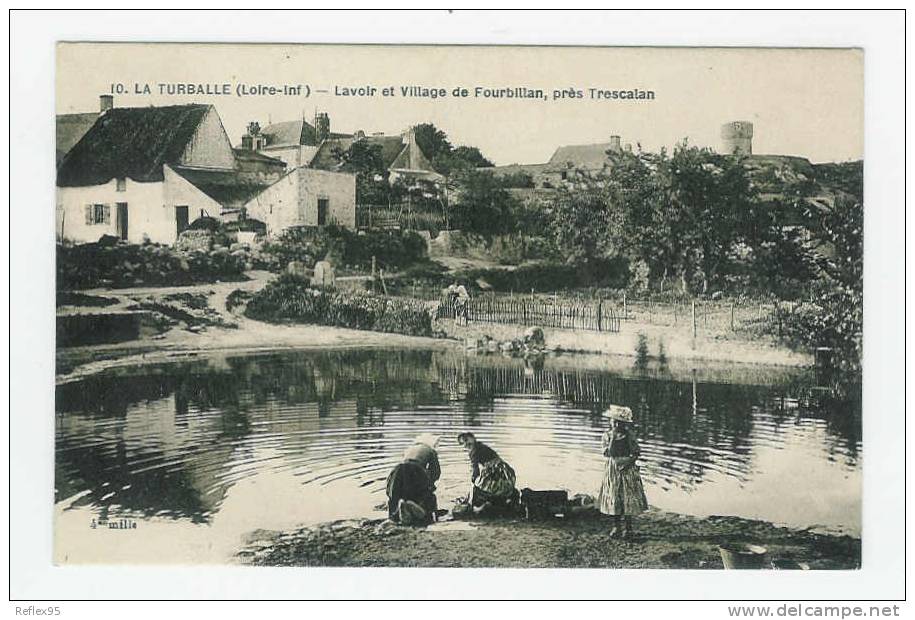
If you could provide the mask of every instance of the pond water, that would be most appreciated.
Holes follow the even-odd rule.
[[[284,529],[341,518],[382,516],[386,475],[419,432],[441,435],[439,501],[444,506],[469,489],[469,463],[453,437],[468,428],[516,468],[519,487],[597,494],[605,464],[599,440],[606,424],[599,413],[609,402],[633,407],[643,454],[641,470],[650,504],[661,509],[697,515],[734,515],[802,527],[817,526],[859,535],[862,469],[860,404],[826,398],[809,372],[742,365],[634,371],[630,358],[561,355],[536,362],[451,351],[348,350],[211,357],[194,361],[115,369],[56,387],[56,554],[57,562],[222,562],[230,560],[243,537],[255,529]],[[125,528],[97,527],[104,519]]]

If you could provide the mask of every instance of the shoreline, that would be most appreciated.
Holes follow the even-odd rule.
[[[476,322],[468,326],[455,325],[451,320],[436,320],[434,327],[447,337],[426,337],[305,324],[262,322],[245,317],[238,311],[226,310],[227,296],[236,289],[255,291],[266,283],[268,277],[257,272],[246,282],[227,282],[157,290],[148,288],[82,291],[87,294],[116,298],[123,307],[131,297],[180,293],[203,294],[212,317],[224,321],[227,326],[210,325],[195,330],[172,328],[160,334],[142,336],[137,339],[115,344],[88,345],[56,349],[55,383],[59,384],[77,380],[113,367],[174,361],[198,355],[228,353],[262,353],[298,350],[370,348],[447,348],[464,349],[484,335],[500,340],[511,340],[522,336],[527,326]],[[618,333],[588,332],[543,328],[548,349],[566,354],[580,353],[605,356],[635,357],[639,336],[646,336],[650,359],[657,360],[662,349],[669,362],[679,364],[716,362],[752,366],[812,367],[812,354],[798,352],[765,340],[742,340],[734,335],[714,334],[693,339],[676,328],[626,321]],[[99,310],[76,306],[62,312],[95,311]]]
[[[282,532],[254,530],[235,556],[241,564],[257,566],[545,568],[702,569],[724,569],[718,545],[762,545],[768,550],[763,568],[772,569],[772,560],[781,560],[797,569],[802,564],[813,570],[854,570],[861,566],[861,541],[858,537],[785,527],[763,521],[727,516],[695,517],[652,509],[635,518],[635,537],[629,541],[610,539],[611,520],[595,511],[562,519],[531,521],[515,518],[439,522],[426,527],[405,527],[383,519],[363,519],[336,521]]]

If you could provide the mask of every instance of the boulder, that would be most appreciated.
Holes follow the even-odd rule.
[[[526,346],[543,346],[545,343],[545,339],[543,329],[537,326],[533,326],[524,331],[523,341]]]
[[[314,272],[311,280],[312,286],[326,288],[335,288],[335,272],[333,266],[329,261],[324,260],[316,263],[314,268]]]
[[[213,245],[214,234],[207,230],[194,229],[183,231],[178,237],[176,244],[176,249],[184,251],[209,251]]]
[[[307,267],[302,261],[292,261],[287,264],[286,272],[291,275],[302,278],[310,278],[312,274],[312,270]]]

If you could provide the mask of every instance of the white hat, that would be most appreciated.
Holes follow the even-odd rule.
[[[431,448],[436,448],[439,441],[439,437],[434,435],[431,433],[423,433],[416,437],[413,443],[419,444],[423,444]]]
[[[628,423],[633,423],[633,415],[632,410],[628,407],[616,405],[610,405],[608,409],[603,412],[603,417]]]

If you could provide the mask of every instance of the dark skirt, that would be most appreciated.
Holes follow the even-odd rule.
[[[498,457],[480,465],[479,475],[474,482],[474,499],[478,498],[483,501],[502,500],[508,501],[514,497],[516,493],[515,489],[516,475],[511,466]]]

